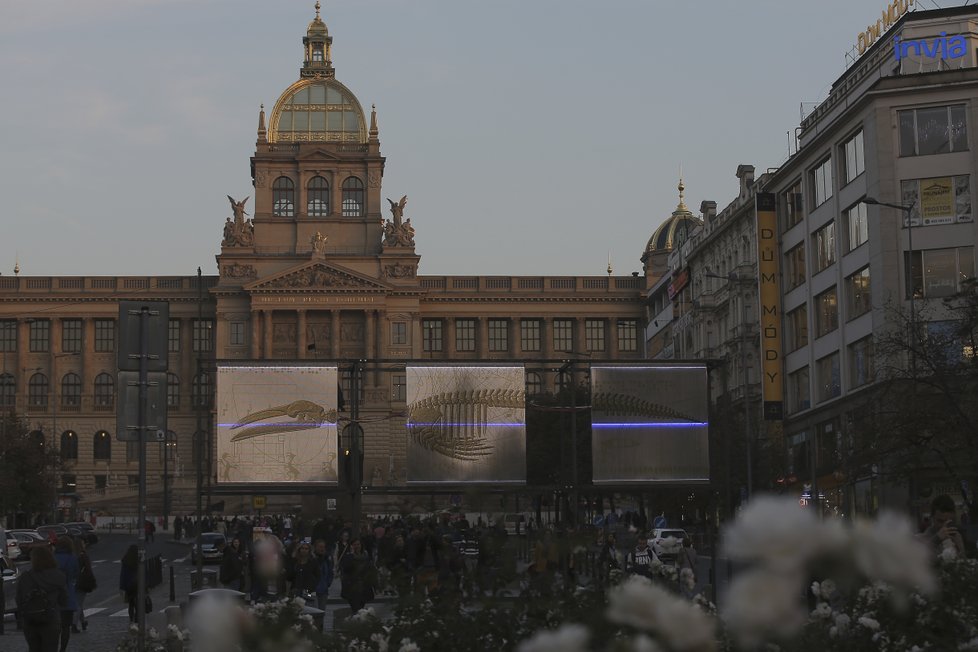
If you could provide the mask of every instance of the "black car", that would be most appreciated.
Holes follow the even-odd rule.
[[[63,525],[68,529],[70,535],[81,538],[88,546],[96,543],[100,540],[94,528],[90,523],[84,522],[70,522]]]

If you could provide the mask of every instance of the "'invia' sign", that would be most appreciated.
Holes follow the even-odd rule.
[[[939,37],[927,39],[901,40],[900,36],[895,36],[893,40],[894,54],[897,62],[913,54],[919,56],[944,59],[956,59],[967,55],[967,43],[964,36],[959,35],[948,37],[946,32],[941,32]]]

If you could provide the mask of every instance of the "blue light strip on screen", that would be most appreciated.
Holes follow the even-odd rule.
[[[219,423],[218,426],[228,428],[266,426],[282,427],[301,426],[305,426],[311,428],[335,428],[336,424],[331,423],[325,424],[317,422],[263,422],[262,421],[249,423]]]
[[[431,422],[408,422],[404,425],[408,427],[419,426],[457,427],[478,427],[482,426],[491,427],[506,427],[523,426],[527,424],[521,422],[507,423],[494,423],[472,422],[457,422],[451,423],[441,422],[437,423]]]
[[[699,365],[675,366],[633,366],[629,365],[615,366],[606,366],[592,365],[591,369],[608,369],[630,371],[664,370],[705,370],[706,367]]]
[[[592,428],[604,429],[633,428],[685,428],[704,427],[709,425],[708,422],[649,422],[627,423],[610,423],[596,422],[592,424]]]

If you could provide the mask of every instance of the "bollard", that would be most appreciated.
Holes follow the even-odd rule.
[[[174,568],[171,564],[169,567],[169,601],[172,603],[176,601],[175,586]]]

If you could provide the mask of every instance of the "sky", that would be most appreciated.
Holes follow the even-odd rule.
[[[686,204],[696,213],[702,200],[714,200],[721,209],[738,194],[737,165],[776,168],[789,156],[789,134],[843,73],[859,32],[879,17],[887,0],[674,0],[325,0],[321,14],[332,36],[335,77],[355,93],[364,109],[377,105],[382,155],[387,157],[382,196],[410,196],[404,215],[415,227],[421,275],[603,275],[610,260],[616,275],[641,270],[640,256],[651,233],[677,207],[680,169],[686,186]],[[215,274],[223,226],[230,209],[226,196],[252,196],[249,158],[254,152],[259,104],[268,109],[298,76],[306,27],[314,15],[314,0],[0,0],[0,274],[11,275],[18,260],[22,275],[170,275]],[[917,8],[935,8],[931,0],[917,0]]]

